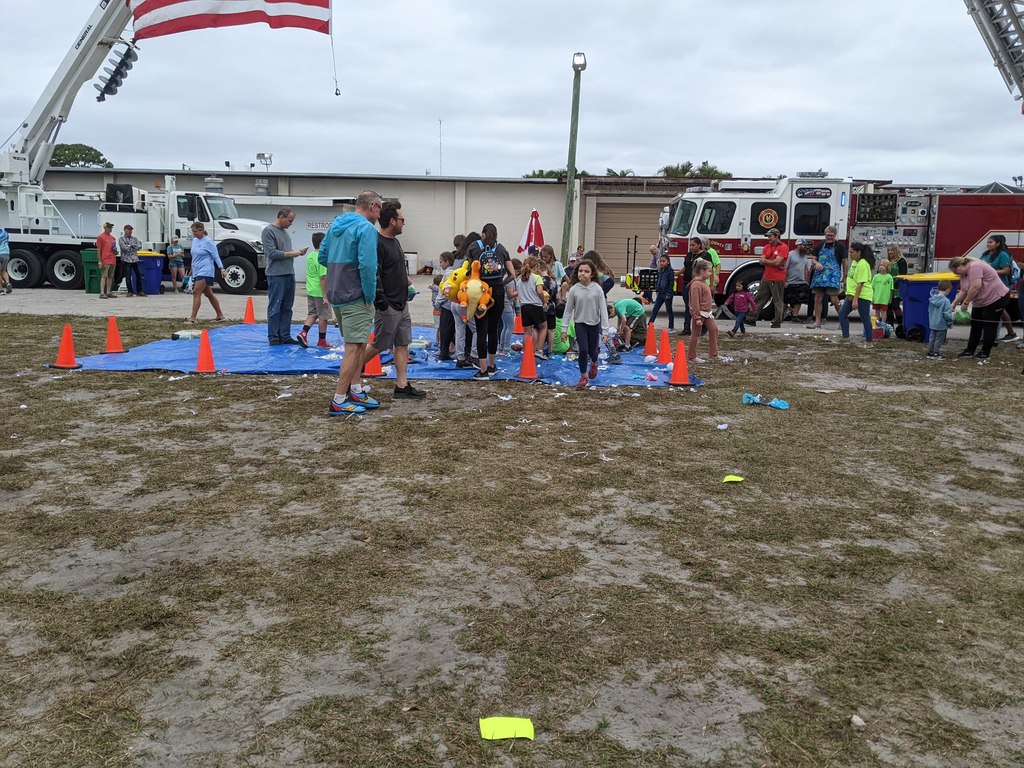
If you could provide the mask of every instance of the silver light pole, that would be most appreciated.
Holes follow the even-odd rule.
[[[572,105],[567,170],[566,189],[566,199],[561,256],[562,263],[566,263],[570,246],[571,228],[573,218],[574,198],[574,188],[576,173],[576,152],[581,74],[587,65],[585,54],[580,51],[573,54],[572,67],[574,72]]]

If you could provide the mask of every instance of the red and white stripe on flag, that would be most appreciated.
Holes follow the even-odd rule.
[[[274,28],[296,27],[329,34],[331,18],[330,0],[127,0],[134,16],[134,37],[138,40],[200,29],[259,23],[265,23]]]
[[[533,245],[542,246],[545,244],[542,230],[539,218],[539,212],[533,208],[529,222],[518,247],[517,252],[522,253],[526,251]]]

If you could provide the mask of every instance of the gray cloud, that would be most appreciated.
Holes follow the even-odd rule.
[[[335,5],[335,46],[342,96],[334,97],[329,40],[313,33],[256,26],[198,32],[144,41],[141,59],[118,96],[98,105],[90,85],[83,90],[60,139],[93,144],[119,166],[222,168],[225,159],[245,168],[259,150],[274,152],[274,170],[415,175],[439,171],[438,118],[443,118],[443,170],[446,175],[518,176],[535,168],[563,167],[566,163],[573,50],[584,50],[589,60],[582,82],[578,166],[600,174],[607,166],[649,175],[668,163],[707,160],[741,175],[780,174],[821,167],[840,175],[951,183],[979,183],[1023,173],[1021,112],[1006,91],[971,20],[959,3],[807,0],[703,2],[660,0],[644,3],[474,3],[446,0],[430,4],[383,1],[371,7]],[[28,111],[87,17],[78,0],[5,0],[5,61],[17,63],[19,78],[8,78],[0,131],[5,136]]]

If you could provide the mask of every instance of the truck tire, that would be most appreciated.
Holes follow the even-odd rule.
[[[13,286],[20,289],[37,287],[42,281],[44,271],[42,261],[36,253],[26,249],[12,249],[8,268],[8,273]]]
[[[80,254],[70,250],[60,250],[53,253],[47,260],[45,269],[47,281],[56,288],[68,290],[80,290],[84,284],[84,270]]]
[[[229,294],[244,295],[251,294],[255,286],[257,275],[255,266],[243,256],[232,254],[222,258],[225,271],[225,277],[221,278],[220,283],[222,290]]]
[[[734,291],[736,281],[741,281],[747,286],[747,290],[753,295],[756,295],[763,273],[763,268],[758,266],[744,268],[735,273],[731,276],[727,290],[727,295]],[[770,320],[774,318],[774,311],[770,297],[767,304],[759,310],[757,317],[753,320]]]

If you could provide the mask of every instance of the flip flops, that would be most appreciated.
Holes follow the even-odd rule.
[[[778,398],[773,398],[771,401],[765,400],[761,394],[756,395],[748,393],[743,393],[742,398],[743,404],[748,405],[754,404],[761,405],[765,405],[780,410],[788,410],[789,406],[788,402]]]

